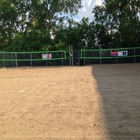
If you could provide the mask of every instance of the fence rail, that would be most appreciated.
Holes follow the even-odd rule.
[[[63,50],[59,50],[57,51],[37,52],[7,52],[1,51],[0,54],[0,67],[11,67],[30,66],[66,66],[70,65],[70,56],[69,58],[70,52],[68,51]],[[111,64],[120,63],[136,63],[140,62],[140,47],[135,47],[131,48],[122,48],[102,49],[87,49],[77,50],[73,50],[73,64],[76,65],[83,66],[81,65],[98,64],[108,64],[113,63]]]

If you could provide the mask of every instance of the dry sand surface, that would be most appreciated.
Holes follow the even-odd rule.
[[[81,67],[75,67],[71,68],[67,67],[59,67],[13,68],[8,68],[0,69],[0,140],[133,140],[140,140],[140,64],[121,64],[117,65],[97,65]]]

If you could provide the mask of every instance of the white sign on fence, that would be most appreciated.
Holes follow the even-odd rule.
[[[51,59],[52,58],[52,54],[42,54],[42,59]]]
[[[118,51],[118,56],[127,56],[128,55],[128,51]]]

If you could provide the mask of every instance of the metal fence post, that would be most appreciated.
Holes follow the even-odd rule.
[[[15,52],[16,64],[16,68],[18,66],[17,61],[17,53]]]
[[[72,51],[71,49],[72,53],[72,68],[73,66],[73,59],[74,55],[73,50],[73,46],[71,46]]]
[[[5,55],[4,54],[5,54],[3,50],[3,67],[5,68]]]
[[[100,65],[101,63],[101,48],[100,50]]]
[[[13,68],[13,56],[11,51],[11,58],[12,62],[11,60],[12,66]]]
[[[135,52],[135,46],[134,49],[134,63],[136,63]]]
[[[32,65],[32,53],[30,53],[30,57],[31,61],[30,59],[31,63],[31,67]]]
[[[62,55],[62,67],[63,65],[63,52],[61,53]]]
[[[118,63],[118,55],[117,57],[117,65]],[[117,51],[118,53],[118,50]]]
[[[85,65],[85,47],[84,49],[84,67]]]
[[[80,54],[78,49],[78,64],[80,67]]]

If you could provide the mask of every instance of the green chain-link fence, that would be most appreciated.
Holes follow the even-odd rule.
[[[106,49],[87,49],[77,50],[73,50],[73,65],[80,65],[78,66],[93,64],[109,64],[128,63],[136,63],[140,62],[140,47],[132,47],[134,48],[130,48]],[[61,50],[57,51],[39,52],[7,52],[1,51],[0,54],[0,67],[11,67],[30,66],[67,66],[70,64],[69,55],[69,51]]]

